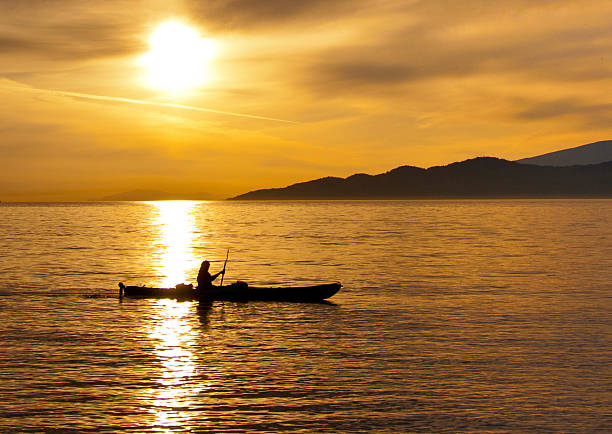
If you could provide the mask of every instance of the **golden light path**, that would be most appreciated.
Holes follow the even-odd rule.
[[[193,329],[187,321],[187,317],[193,315],[193,307],[191,303],[179,302],[175,300],[156,300],[155,305],[155,315],[152,319],[149,337],[156,342],[154,353],[161,365],[157,380],[158,386],[154,389],[149,391],[150,396],[146,397],[151,411],[154,416],[154,427],[161,432],[172,432],[179,426],[183,429],[188,429],[194,412],[190,411],[195,405],[195,400],[205,385],[201,381],[197,371],[196,358],[192,350],[196,342]]]
[[[155,243],[158,250],[158,272],[163,278],[161,285],[165,287],[172,287],[179,283],[187,283],[194,282],[201,260],[192,253],[192,248],[195,238],[195,231],[194,214],[199,201],[157,201],[148,203],[153,205],[157,214],[155,222],[159,230],[159,240]]]
[[[153,424],[156,432],[175,432],[178,428],[189,431],[194,412],[190,411],[194,406],[202,388],[207,387],[198,372],[198,364],[193,350],[198,341],[196,337],[197,331],[192,326],[195,308],[192,303],[173,300],[154,300],[152,304],[152,315],[147,330],[149,338],[155,342],[154,354],[161,366],[156,372],[158,386],[149,390],[144,398],[154,418]],[[162,286],[173,286],[177,283],[194,280],[193,272],[199,267],[199,261],[191,252],[195,236],[194,213],[201,202],[191,201],[159,201],[149,203],[157,215],[154,222],[159,230],[159,238],[155,245],[160,252],[158,258],[158,273],[163,276]]]

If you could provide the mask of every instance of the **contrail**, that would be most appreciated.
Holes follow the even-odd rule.
[[[10,89],[19,89],[27,91],[45,93],[80,98],[104,101],[118,102],[151,106],[164,107],[203,112],[219,114],[231,116],[279,122],[297,124],[298,122],[282,119],[248,114],[224,111],[201,107],[177,104],[150,101],[127,98],[108,96],[57,90],[36,88],[21,86],[11,86]]]

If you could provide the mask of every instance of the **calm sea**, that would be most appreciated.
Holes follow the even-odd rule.
[[[612,200],[504,200],[492,201],[204,202],[29,204],[0,203],[0,431],[215,432],[445,432],[523,432],[528,431],[603,432],[612,430]],[[341,281],[344,287],[328,304],[215,302],[209,310],[196,303],[167,300],[119,300],[117,283],[163,285],[194,281],[201,260],[211,259],[213,272],[220,270],[228,248],[230,252],[225,283],[240,279],[258,285]]]

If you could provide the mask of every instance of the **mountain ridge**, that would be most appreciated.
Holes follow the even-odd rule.
[[[520,163],[544,166],[564,166],[581,165],[596,164],[608,161],[612,161],[612,140],[604,140],[575,147],[547,153],[532,157],[515,160]]]
[[[612,161],[590,165],[562,167],[532,165],[515,162],[494,157],[478,157],[442,166],[435,166],[425,169],[412,166],[400,166],[378,175],[355,174],[346,178],[328,177],[293,184],[286,187],[256,190],[231,198],[231,200],[367,199],[438,198],[515,197],[612,197]]]

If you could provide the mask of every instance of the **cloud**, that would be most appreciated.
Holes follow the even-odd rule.
[[[462,2],[422,2],[393,12],[400,17],[402,13],[413,18],[404,24],[400,18],[379,22],[359,39],[314,53],[301,63],[302,71],[293,75],[302,80],[301,84],[321,94],[342,94],[358,92],[375,92],[403,84],[410,84],[443,78],[459,78],[497,74],[504,76],[514,74],[521,80],[558,81],[597,80],[612,76],[612,59],[608,48],[612,45],[612,28],[600,15],[605,12],[612,13],[612,3],[602,4],[600,9],[581,10],[577,2],[542,2],[513,10],[501,3],[472,1],[467,6]]]
[[[342,63],[332,63],[323,65],[317,70],[324,75],[326,79],[336,83],[341,82],[349,82],[354,84],[373,83],[377,83],[392,84],[402,82],[419,74],[416,70],[408,65],[398,64],[391,64],[353,60],[348,60]]]
[[[209,1],[197,0],[187,0],[185,4],[188,12],[195,19],[201,21],[218,30],[249,32],[274,27],[283,27],[300,25],[314,21],[331,20],[340,16],[345,16],[358,9],[365,0],[224,0]]]
[[[612,113],[612,103],[593,103],[585,102],[577,98],[565,98],[554,100],[534,103],[530,106],[518,112],[516,116],[519,120],[540,121],[546,121],[560,118],[573,119],[578,123],[586,127],[608,127]]]
[[[106,57],[123,56],[144,50],[144,42],[137,37],[139,27],[145,26],[141,17],[135,20],[133,14],[139,12],[135,3],[116,0],[106,2],[97,8],[87,7],[86,3],[73,0],[46,1],[38,0],[24,0],[19,2],[5,1],[9,5],[2,5],[3,17],[0,22],[0,53],[11,56],[20,55],[69,62]],[[123,9],[128,3],[131,7]]]
[[[293,121],[256,115],[224,111],[208,108],[178,104],[157,102],[110,96],[96,95],[55,90],[37,89],[27,89],[34,92],[47,93],[79,99],[113,102],[151,106],[170,108],[182,110],[196,111],[238,117],[287,123],[297,123]]]

